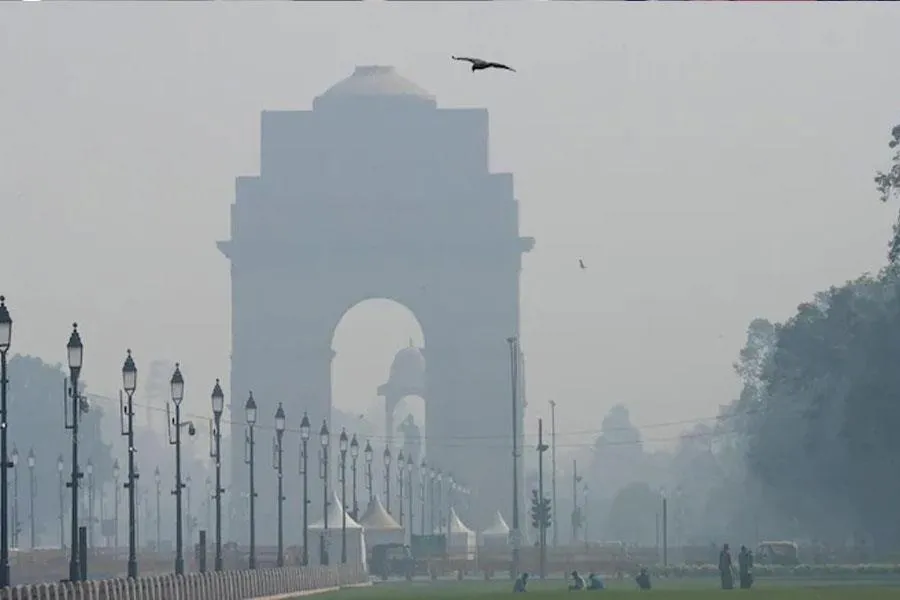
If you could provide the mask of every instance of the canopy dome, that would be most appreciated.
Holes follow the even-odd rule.
[[[470,534],[475,533],[463,523],[456,512],[455,508],[451,508],[449,516],[449,531],[451,534],[458,533],[464,533]]]
[[[315,100],[315,103],[325,101],[367,98],[367,99],[384,98],[415,100],[431,104],[435,103],[434,97],[416,84],[398,74],[393,66],[373,65],[357,66],[351,75],[333,85]]]
[[[389,531],[402,531],[403,529],[398,523],[386,510],[377,495],[372,497],[365,512],[360,519],[360,523],[366,530]]]
[[[333,490],[331,501],[328,508],[328,523],[329,529],[340,529],[342,526],[342,517],[345,513],[344,508],[336,492]],[[346,516],[346,525],[347,529],[362,529],[362,526],[357,522],[348,514]],[[324,530],[324,520],[321,519],[309,526],[310,529],[319,530]]]
[[[491,525],[485,529],[482,533],[487,536],[508,536],[510,532],[510,528],[503,518],[502,514],[498,511],[497,511]]]

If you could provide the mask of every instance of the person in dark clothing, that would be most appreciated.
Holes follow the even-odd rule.
[[[718,566],[721,580],[721,588],[724,590],[728,590],[733,589],[734,579],[733,564],[728,543],[724,544],[719,556],[719,562]]]
[[[522,573],[522,575],[517,578],[514,585],[514,593],[525,592],[527,591],[528,573]]]
[[[605,589],[605,585],[600,576],[594,573],[590,573],[587,579],[587,590],[601,590]]]
[[[651,582],[649,574],[646,567],[642,567],[640,571],[635,580],[638,585],[640,590],[651,590]]]
[[[568,589],[571,591],[579,591],[584,590],[585,586],[584,579],[579,575],[577,571],[572,571],[571,575],[573,582]]]
[[[753,582],[752,567],[753,569],[753,554],[747,547],[742,545],[740,551],[738,559],[739,565],[739,585],[741,589],[750,589]]]

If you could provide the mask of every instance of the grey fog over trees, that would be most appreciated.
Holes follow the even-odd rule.
[[[877,552],[900,544],[900,515],[895,507],[900,488],[896,474],[900,445],[900,238],[900,216],[889,245],[889,265],[874,275],[867,274],[820,292],[798,305],[795,315],[780,324],[759,317],[748,325],[746,342],[734,365],[743,386],[738,397],[723,407],[717,419],[693,427],[670,453],[646,454],[623,406],[614,407],[601,426],[602,432],[593,448],[592,491],[607,488],[595,496],[592,508],[609,516],[600,537],[647,544],[648,530],[638,517],[653,527],[654,509],[645,507],[647,495],[658,491],[669,498],[670,540],[674,543],[747,542],[761,539],[794,539],[836,546],[862,542]],[[892,200],[900,188],[900,128],[894,126],[889,147],[895,150],[889,171],[877,174],[875,182],[882,201]]]

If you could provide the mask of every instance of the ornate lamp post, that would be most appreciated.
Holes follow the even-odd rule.
[[[386,446],[383,454],[385,486],[385,507],[388,513],[391,513],[391,507],[390,500],[391,502],[390,483],[390,469],[392,458],[389,446]]]
[[[11,464],[13,471],[13,503],[12,520],[13,524],[12,539],[12,544],[14,548],[19,548],[19,539],[20,525],[18,505],[19,503],[18,468],[19,454],[17,449],[14,445],[11,456]]]
[[[158,465],[154,472],[154,480],[156,488],[156,551],[157,553],[161,552],[161,475]]]
[[[326,566],[329,564],[329,558],[327,544],[329,534],[328,511],[329,501],[328,497],[329,491],[329,438],[330,436],[326,420],[323,420],[323,424],[320,430],[320,441],[321,445],[320,462],[320,477],[323,482],[323,529],[320,540],[321,565]]]
[[[134,432],[133,421],[134,417],[133,398],[137,382],[137,369],[129,349],[122,369],[123,387],[127,397],[127,405],[123,407],[123,414],[122,418],[127,420],[122,427],[122,434],[127,436],[128,446],[128,468],[127,481],[124,485],[128,492],[129,526],[129,548],[127,566],[128,577],[135,580],[138,576],[137,553],[137,527],[138,511],[136,490],[139,476],[135,462]]]
[[[222,515],[221,496],[223,492],[221,481],[221,418],[224,408],[224,395],[218,378],[215,385],[211,395],[212,407],[214,418],[214,427],[213,434],[214,448],[211,455],[215,460],[215,491],[214,495],[215,501],[215,557],[214,568],[217,573],[223,570],[222,543]]]
[[[304,567],[309,564],[308,541],[308,510],[310,502],[308,496],[308,444],[311,428],[307,413],[305,411],[300,425],[301,447],[301,459],[300,468],[303,481],[303,550],[302,563]]]
[[[118,548],[120,547],[119,534],[119,507],[120,501],[119,496],[120,474],[120,465],[118,459],[114,460],[112,471],[114,482],[114,525],[115,533],[114,542],[117,555],[118,553]]]
[[[414,523],[413,510],[413,485],[412,481],[413,461],[411,453],[407,457],[406,467],[407,477],[408,516],[409,532],[409,539],[411,544]]]
[[[341,564],[347,563],[346,532],[346,518],[347,514],[346,507],[346,457],[348,450],[348,437],[343,427],[339,440],[340,464],[341,496],[342,514],[341,533],[342,537],[341,558]]]
[[[182,493],[185,485],[182,480],[181,459],[181,431],[183,426],[187,424],[189,436],[193,434],[194,428],[191,422],[182,423],[180,409],[184,395],[184,380],[178,363],[176,363],[174,372],[170,380],[171,396],[175,414],[174,419],[168,419],[169,427],[169,443],[175,446],[175,487],[172,492],[176,500],[176,547],[175,570],[176,575],[184,575],[183,528]],[[172,425],[174,425],[174,440],[172,434]]]
[[[250,529],[249,536],[250,547],[248,567],[252,570],[256,568],[255,520],[255,500],[256,496],[255,487],[255,462],[254,449],[255,445],[254,432],[255,426],[257,419],[257,406],[251,390],[245,406],[245,410],[247,429],[247,433],[245,438],[246,450],[245,462],[249,467],[249,525]]]
[[[359,517],[358,512],[359,506],[358,506],[357,483],[357,463],[359,455],[359,445],[356,434],[353,434],[350,444],[352,483],[352,494],[353,506],[352,515],[354,520],[358,520]]]
[[[404,476],[403,478],[405,466],[404,454],[402,450],[399,450],[397,458],[398,480],[398,493],[399,515],[398,523],[402,528],[404,521]]]
[[[425,528],[426,512],[426,480],[428,476],[428,469],[426,460],[423,458],[420,464],[419,477],[420,507],[421,517],[420,515],[421,526],[420,530],[422,535],[426,534]]]
[[[59,510],[59,531],[60,549],[65,550],[64,524],[64,486],[63,482],[64,460],[62,454],[60,454],[57,461],[58,477]]]
[[[277,533],[277,543],[278,547],[277,566],[284,567],[283,530],[283,506],[285,498],[283,488],[283,437],[286,425],[285,413],[283,409],[282,403],[279,403],[275,415],[275,431],[276,435],[275,442],[275,462],[274,466],[277,472],[277,491],[278,495],[277,524],[278,528]]]
[[[8,477],[9,459],[7,453],[7,389],[8,385],[7,370],[7,354],[11,344],[12,320],[5,304],[5,297],[0,295],[0,455],[0,510],[0,564],[0,589],[8,587],[10,583],[9,543],[8,489]]]
[[[29,471],[29,503],[30,539],[30,546],[32,550],[36,548],[35,511],[35,496],[36,492],[35,487],[35,468],[36,460],[33,448],[30,448],[27,458],[27,464]]]
[[[82,475],[79,470],[78,461],[78,427],[80,415],[81,401],[78,382],[83,360],[83,345],[75,323],[67,345],[67,356],[70,373],[70,395],[72,407],[72,422],[64,425],[72,431],[72,455],[71,478],[69,484],[72,494],[70,546],[69,580],[75,582],[80,580],[80,563],[78,538],[79,517],[78,512],[79,498],[78,493],[79,481]]]
[[[95,547],[93,543],[94,528],[94,493],[95,489],[94,470],[92,459],[89,459],[86,464],[86,472],[88,479],[87,486],[88,508],[88,547],[92,549]]]
[[[366,466],[366,486],[369,493],[369,503],[373,500],[374,496],[372,462],[373,464],[374,452],[368,439],[364,451],[364,455]]]

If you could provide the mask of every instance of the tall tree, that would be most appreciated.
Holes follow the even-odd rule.
[[[888,144],[889,148],[896,150],[892,158],[891,168],[886,172],[879,171],[876,175],[875,181],[881,202],[887,202],[894,196],[900,195],[900,125],[896,125],[892,130],[891,134],[892,138]],[[893,235],[889,245],[888,259],[892,262],[896,262],[900,256],[900,213],[893,227]]]

